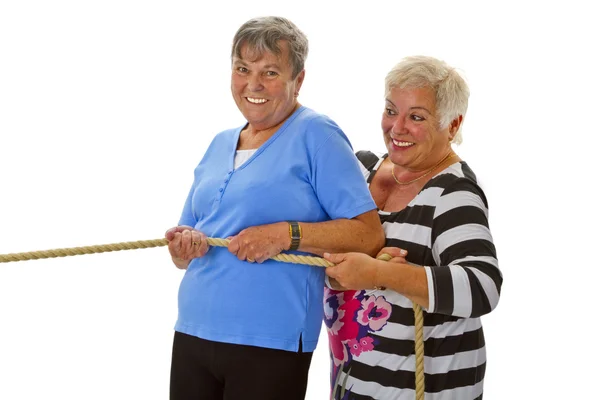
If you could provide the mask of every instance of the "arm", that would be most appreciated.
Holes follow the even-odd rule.
[[[464,179],[447,189],[436,206],[432,231],[432,253],[437,265],[421,267],[407,263],[398,249],[384,248],[381,252],[395,256],[392,260],[385,262],[355,253],[325,255],[325,258],[338,265],[326,269],[327,276],[335,279],[343,289],[371,289],[377,286],[381,286],[394,290],[422,306],[430,313],[437,313],[466,318],[471,317],[478,317],[492,311],[498,303],[502,278],[497,262],[495,249],[487,223],[487,206],[481,189],[472,182]],[[332,289],[341,289],[332,282]]]
[[[372,289],[376,287],[383,287],[396,291],[425,308],[429,306],[428,282],[424,268],[407,263],[405,258],[407,251],[398,248],[388,247],[382,249],[378,255],[387,254],[393,257],[390,261],[378,260],[361,253],[331,254],[325,254],[325,258],[337,265],[326,269],[326,273],[330,278],[333,288],[339,290],[353,290]]]
[[[374,255],[384,244],[385,239],[383,230],[376,211],[372,210],[359,215],[351,219],[343,219],[314,223],[300,223],[302,237],[298,250],[322,256],[326,252],[358,251]],[[231,239],[228,249],[241,260],[245,259],[261,263],[273,256],[290,248],[291,242],[289,231],[289,225],[286,221],[278,223],[247,228]]]
[[[339,252],[356,251],[375,256],[385,243],[385,236],[377,212],[373,210],[362,214],[352,219],[341,219],[330,221],[315,223],[300,223],[303,236],[298,250],[322,256],[326,252],[335,253]]]
[[[428,277],[429,295],[429,306],[427,311],[461,317],[478,317],[492,311],[498,304],[503,278],[498,266],[496,251],[489,228],[487,202],[481,188],[469,179],[460,179],[445,190],[435,210],[431,237],[432,253],[437,265],[433,266],[426,266],[425,271]]]

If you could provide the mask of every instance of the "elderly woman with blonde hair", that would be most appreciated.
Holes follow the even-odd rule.
[[[473,171],[454,151],[451,144],[461,142],[461,129],[467,109],[469,93],[468,85],[455,69],[434,58],[420,56],[405,58],[389,72],[385,81],[385,107],[381,123],[387,153],[380,156],[366,150],[357,153],[386,234],[386,247],[379,252],[395,257],[388,263],[360,253],[325,254],[325,258],[337,265],[325,270],[330,280],[324,296],[325,321],[329,337],[332,373],[332,399],[415,399],[415,323],[413,303],[423,308],[425,399],[482,399],[486,359],[485,344],[480,317],[492,311],[498,303],[502,279],[488,222],[488,203]]]

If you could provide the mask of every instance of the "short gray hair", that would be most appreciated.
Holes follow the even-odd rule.
[[[441,128],[445,128],[455,119],[462,115],[464,119],[468,106],[468,100],[470,93],[467,83],[457,71],[443,61],[432,57],[422,56],[414,56],[405,58],[393,68],[387,75],[385,81],[386,97],[393,88],[417,88],[428,87],[434,90],[436,98],[437,117]],[[452,142],[458,144],[462,143],[462,123]]]
[[[243,45],[247,44],[250,49],[259,54],[263,54],[267,51],[277,55],[281,55],[281,50],[277,42],[282,40],[287,42],[289,47],[289,61],[293,71],[293,79],[304,69],[305,60],[308,54],[308,40],[304,33],[294,24],[286,18],[273,16],[253,18],[242,25],[235,34],[232,47],[231,58],[236,57],[241,58],[241,49]]]

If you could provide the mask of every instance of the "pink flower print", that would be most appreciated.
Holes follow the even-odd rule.
[[[341,321],[344,316],[346,311],[338,309],[338,318],[332,325],[330,329],[331,333],[335,335],[338,335],[340,330],[344,324],[345,323]]]
[[[348,359],[348,354],[346,346],[340,339],[339,336],[331,334],[332,333],[328,332],[330,349],[334,364],[337,366],[343,365]]]
[[[351,354],[356,357],[360,355],[363,352],[370,351],[374,349],[373,338],[369,337],[364,337],[359,340],[353,339],[348,341],[347,343]]]
[[[364,337],[359,340],[360,346],[363,352],[370,351],[374,349],[373,341],[375,340],[371,337]]]
[[[354,318],[355,313],[359,309],[361,304],[359,300],[354,297],[354,291],[346,291],[344,294],[344,303],[338,307],[338,318],[341,324],[337,330],[337,332],[341,341],[345,341],[356,338],[358,335],[359,329]]]
[[[383,296],[371,296],[363,299],[361,303],[362,309],[358,311],[357,320],[361,325],[366,326],[368,325],[372,331],[379,331],[386,324],[391,312],[392,307],[385,299]]]

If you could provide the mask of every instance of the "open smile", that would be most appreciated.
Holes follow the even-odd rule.
[[[267,102],[268,101],[267,99],[257,98],[250,97],[246,97],[246,98],[250,103],[257,104],[263,104]]]
[[[398,147],[409,147],[414,145],[414,143],[410,142],[403,141],[399,141],[392,139],[393,144]]]

